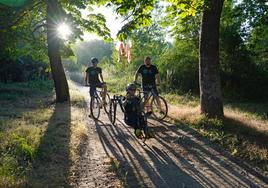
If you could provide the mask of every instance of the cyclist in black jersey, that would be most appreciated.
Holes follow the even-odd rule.
[[[85,79],[86,85],[89,85],[90,87],[90,96],[94,96],[94,92],[98,86],[98,88],[102,88],[102,98],[104,103],[106,103],[106,99],[105,99],[107,91],[107,87],[104,81],[102,74],[102,69],[96,65],[98,65],[98,59],[94,57],[92,59],[91,57],[91,62],[92,66],[89,66],[86,70],[86,74]],[[100,80],[101,78],[101,82]]]
[[[151,58],[148,56],[144,58],[144,64],[139,67],[135,74],[134,82],[135,84],[137,80],[139,75],[143,76],[142,77],[142,88],[144,92],[149,92],[153,91],[154,96],[155,95],[158,105],[160,109],[160,112],[162,112],[161,108],[161,104],[158,95],[158,91],[156,86],[159,85],[160,85],[160,75],[158,70],[156,66],[152,64],[151,63]],[[148,115],[152,115],[152,111],[151,107],[146,104],[144,105],[148,107],[147,108],[146,110]],[[145,96],[145,101],[148,96],[146,94]],[[157,84],[156,82],[157,80]]]

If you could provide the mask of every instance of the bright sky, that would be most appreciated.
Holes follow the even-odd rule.
[[[100,13],[104,15],[106,19],[106,24],[109,29],[110,29],[112,38],[115,39],[116,39],[116,35],[123,25],[124,25],[122,21],[123,21],[123,18],[122,18],[115,13],[111,7],[108,8],[103,6],[101,7],[99,7],[93,6],[94,10],[94,13]],[[83,40],[101,39],[98,35],[91,33],[85,33],[83,38],[85,39]],[[81,10],[82,15],[85,19],[89,12],[88,10]],[[173,42],[173,38],[169,35],[167,35],[166,38],[166,40],[172,43]],[[161,2],[161,5],[165,5],[166,4],[165,2]]]
[[[115,39],[116,39],[116,35],[117,33],[121,28],[123,26],[122,19],[118,18],[117,20],[116,15],[111,8],[101,7],[94,7],[94,13],[100,13],[104,15],[106,19],[106,24],[109,29],[110,29],[112,38]],[[83,38],[86,40],[96,39],[100,39],[100,37],[95,34],[89,33],[85,33]],[[88,10],[81,10],[82,16],[85,17],[86,17],[89,12]]]

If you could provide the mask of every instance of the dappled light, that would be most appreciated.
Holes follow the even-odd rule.
[[[146,187],[150,188],[181,187],[268,187],[268,26],[268,0],[190,0],[186,1],[162,0],[145,0],[135,4],[133,0],[108,0],[102,1],[72,0],[0,0],[0,187],[78,187],[101,188]]]

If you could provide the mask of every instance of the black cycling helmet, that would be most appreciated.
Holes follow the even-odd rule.
[[[135,90],[136,89],[136,85],[133,83],[131,83],[127,85],[126,90],[126,91]]]
[[[91,63],[93,64],[97,63],[96,64],[98,63],[98,59],[96,57],[92,57],[91,59]]]

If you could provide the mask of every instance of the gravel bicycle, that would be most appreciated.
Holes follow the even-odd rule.
[[[103,108],[104,108],[104,110],[108,115],[109,111],[110,97],[108,93],[106,93],[106,98],[105,96],[106,102],[105,104],[103,100],[102,99],[102,92],[104,92],[100,90],[95,87],[94,86],[94,91],[93,89],[94,94],[93,95],[90,99],[90,114],[93,119],[97,120],[99,118],[100,114],[100,109]]]

